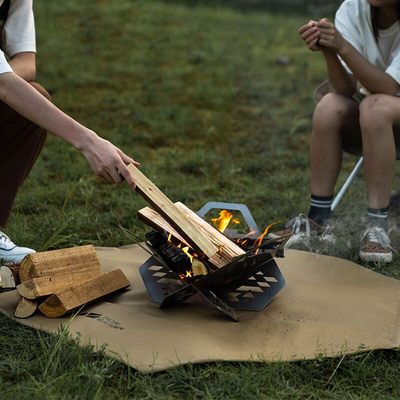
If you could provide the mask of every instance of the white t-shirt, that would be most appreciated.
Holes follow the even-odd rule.
[[[32,0],[11,0],[7,18],[6,21],[0,21],[1,36],[0,65],[0,74],[7,72],[12,72],[12,68],[7,61],[5,54],[9,57],[21,52],[36,52],[35,30],[32,4]],[[4,0],[0,0],[0,6],[3,4]]]
[[[335,25],[344,38],[354,46],[356,50],[360,53],[372,64],[387,73],[400,84],[400,24],[398,21],[389,28],[385,30],[379,30],[378,44],[375,39],[373,31],[368,0],[345,0],[336,13],[335,20]],[[352,72],[343,61],[345,67],[350,74]]]

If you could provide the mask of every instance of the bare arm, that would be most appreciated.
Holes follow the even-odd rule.
[[[23,79],[28,82],[34,81],[36,73],[36,54],[32,52],[23,52],[15,55],[10,59],[9,63],[15,73]]]
[[[324,19],[318,22],[317,26],[320,32],[319,44],[325,48],[338,55],[344,60],[355,76],[366,89],[372,93],[380,93],[393,95],[400,90],[399,84],[388,74],[373,65],[362,55],[346,40],[342,36],[333,24],[326,19]]]
[[[337,93],[341,94],[347,97],[351,97],[354,93],[356,89],[356,79],[347,72],[340,61],[337,55],[330,51],[323,50],[322,52],[325,58],[327,67],[329,80],[331,84]]]
[[[307,46],[311,51],[322,51],[326,61],[329,79],[335,91],[346,96],[351,97],[355,90],[355,80],[346,71],[342,65],[336,54],[329,50],[325,47],[321,46],[320,39],[321,32],[316,21],[309,21],[309,23],[299,28],[299,33]]]
[[[93,171],[98,175],[113,183],[119,183],[122,181],[121,174],[131,187],[135,189],[135,184],[130,175],[126,165],[130,163],[138,165],[134,160],[126,155],[119,149],[108,141],[101,138],[94,132],[80,124],[60,110],[35,90],[24,80],[14,73],[5,73],[0,75],[0,100],[7,104],[21,115],[47,130],[54,133],[71,144],[80,151],[86,158]]]

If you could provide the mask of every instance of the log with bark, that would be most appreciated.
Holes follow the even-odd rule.
[[[33,315],[37,309],[38,305],[38,301],[29,300],[25,298],[22,296],[20,296],[14,315],[17,318],[27,318]]]
[[[19,273],[21,282],[34,278],[45,276],[51,276],[61,272],[63,273],[79,271],[91,271],[100,269],[100,263],[94,248],[91,244],[86,246],[74,247],[65,249],[55,250],[30,254],[24,258],[21,263]]]

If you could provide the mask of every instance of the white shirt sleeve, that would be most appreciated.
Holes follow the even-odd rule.
[[[395,55],[394,54],[393,59],[389,66],[386,68],[385,72],[391,76],[396,82],[400,84],[400,48],[398,48]]]
[[[362,37],[358,28],[359,28],[355,22],[356,18],[356,13],[360,11],[354,7],[354,3],[344,2],[340,7],[336,13],[335,18],[335,25],[339,32],[340,32],[344,39],[348,41],[359,53],[363,54],[363,46]],[[345,62],[341,60],[343,65],[349,74],[353,74],[351,70],[347,66]]]
[[[34,22],[34,18],[32,6],[32,0],[11,0],[7,19],[3,28],[3,49],[6,54],[11,57],[16,54],[22,52],[36,52],[35,29]]]
[[[5,56],[3,52],[0,49],[0,74],[6,73],[9,72],[13,72],[12,68],[11,67],[7,61]]]

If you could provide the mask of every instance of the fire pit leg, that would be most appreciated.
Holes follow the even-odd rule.
[[[164,309],[178,304],[183,302],[198,292],[205,299],[214,307],[223,313],[227,315],[236,322],[239,322],[239,319],[236,314],[234,310],[227,305],[224,301],[217,297],[215,293],[208,289],[204,289],[192,283],[187,286],[180,289],[176,291],[165,297],[160,306],[160,309]]]
[[[164,309],[178,304],[183,302],[195,294],[197,290],[191,285],[190,284],[186,286],[177,290],[164,298],[159,308]]]

